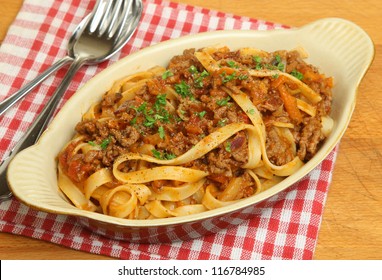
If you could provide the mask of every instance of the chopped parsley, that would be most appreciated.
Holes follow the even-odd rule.
[[[141,113],[146,114],[147,106],[147,102],[143,102],[139,107],[135,108],[133,107],[134,110],[136,110],[136,112],[140,112]]]
[[[107,138],[103,139],[101,143],[98,146],[103,150],[105,150],[107,148],[111,141],[111,137],[110,136]],[[96,141],[88,141],[88,144],[92,146],[96,146],[98,145],[94,142]]]
[[[180,84],[175,84],[175,86],[174,87],[176,92],[184,98],[188,97],[192,98],[193,96],[190,90],[190,86],[184,81],[182,80]]]
[[[236,74],[234,71],[232,74],[228,75],[226,73],[222,73],[221,75],[223,83],[226,83],[233,80],[237,78],[236,75]]]
[[[130,125],[135,125],[137,122],[137,117],[136,116],[130,121]]]
[[[168,160],[176,158],[176,155],[172,153],[169,153],[165,152],[161,153],[161,152],[155,149],[152,149],[151,152],[152,152],[154,157],[161,160]]]
[[[93,141],[88,141],[88,144],[92,146],[96,146],[96,143]]]
[[[161,152],[155,149],[152,149],[151,152],[152,152],[154,157],[158,159],[162,159],[161,156],[162,158]]]
[[[255,114],[255,109],[251,109],[246,112],[252,115]]]
[[[198,71],[196,67],[197,66],[191,65],[189,68],[189,72],[192,74],[198,73]]]
[[[265,64],[264,67],[265,67],[270,70],[277,70],[283,72],[285,69],[285,65],[282,61],[282,59],[280,55],[278,53],[276,56],[275,54],[274,60],[270,63]],[[258,70],[262,69],[261,68],[257,69],[257,67],[255,68]]]
[[[203,82],[205,77],[209,76],[209,73],[205,70],[204,70],[200,73],[197,68],[193,65],[191,66],[190,66],[188,70],[192,75],[194,79],[194,86],[197,88],[203,88],[204,84]]]
[[[227,97],[216,101],[216,104],[220,106],[226,106],[230,100],[232,98],[229,96]]]
[[[290,73],[290,74],[300,80],[302,80],[304,77],[302,73],[295,69]]]
[[[145,117],[145,119],[143,125],[147,127],[153,127],[154,123],[155,125],[156,119],[150,115],[146,114]]]
[[[154,104],[154,108],[156,111],[160,111],[160,109],[164,107],[166,104],[166,94],[159,94],[158,96],[157,94],[156,100]]]
[[[201,72],[200,76],[204,78],[205,77],[209,76],[209,72],[208,72],[205,70],[202,71],[204,72]]]
[[[197,112],[196,115],[197,115],[201,118],[203,118],[205,116],[206,112],[207,111],[200,111],[202,112]]]
[[[229,142],[225,142],[224,146],[226,151],[230,153],[232,151],[231,148],[231,143]]]
[[[165,137],[165,131],[163,126],[161,126],[158,128],[158,132],[161,139],[164,139]]]
[[[109,137],[105,139],[101,142],[100,146],[102,150],[103,148],[103,150],[107,148],[107,147],[110,143],[111,142],[111,138]]]
[[[238,67],[235,61],[227,61],[228,66],[232,68],[238,68]]]
[[[142,114],[144,116],[143,125],[146,127],[152,128],[156,123],[158,121],[162,122],[163,123],[169,123],[171,115],[170,114],[165,108],[165,107],[167,103],[166,98],[166,94],[160,94],[156,96],[155,104],[154,102],[153,107],[154,108],[148,108],[148,103],[144,102],[139,106],[137,108],[133,107],[131,108],[133,109],[138,113]],[[137,123],[137,116],[135,116],[130,122],[131,126]]]
[[[247,80],[248,79],[248,75],[244,74],[240,74],[238,77],[239,80]]]
[[[282,63],[282,59],[281,56],[277,54],[275,57],[275,61],[276,61],[275,65],[277,69],[277,70],[282,71],[284,71],[285,65],[286,64]]]
[[[164,155],[165,159],[169,160],[172,159],[176,158],[176,155],[172,153],[165,153]]]
[[[198,76],[194,79],[194,83],[195,87],[200,88],[202,88],[204,85],[203,81],[205,77],[209,76],[209,74],[205,69],[204,71],[199,74],[200,73],[196,73],[195,76]]]
[[[162,79],[164,80],[170,77],[174,76],[174,75],[170,70],[166,70],[162,75]]]
[[[227,118],[223,118],[225,119],[221,119],[218,121],[218,125],[221,127],[225,126],[227,124],[228,120]]]
[[[262,63],[262,57],[258,56],[253,56],[252,58],[255,63],[256,61],[256,64],[255,69],[257,70],[261,70],[263,67],[261,63]]]

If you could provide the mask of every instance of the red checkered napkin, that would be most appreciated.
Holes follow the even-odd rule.
[[[335,148],[324,161],[305,177],[289,189],[273,197],[258,208],[258,216],[235,227],[201,238],[188,241],[165,244],[136,244],[108,239],[88,231],[70,217],[45,213],[33,210],[14,199],[0,203],[0,230],[2,231],[48,241],[75,249],[122,259],[312,259],[316,243],[319,228],[337,151]],[[66,46],[69,36],[76,26],[94,5],[94,1],[72,0],[52,0],[48,1],[25,0],[23,5],[0,48],[0,100],[14,92],[60,58],[66,54]],[[134,36],[124,49],[110,61],[94,66],[84,67],[77,73],[66,94],[63,103],[72,95],[75,90],[95,74],[120,58],[151,44],[188,34],[220,29],[264,29],[287,28],[281,25],[232,15],[200,8],[155,0],[146,0],[140,25]],[[58,85],[65,73],[65,68],[43,83],[40,87],[0,118],[1,158],[15,144]]]

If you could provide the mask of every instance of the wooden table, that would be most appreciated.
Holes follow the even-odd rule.
[[[301,26],[319,18],[330,17],[340,17],[353,21],[364,29],[373,39],[376,49],[376,55],[373,63],[360,87],[355,111],[349,127],[341,141],[340,148],[335,167],[333,178],[325,208],[314,259],[382,259],[382,113],[382,18],[381,14],[382,6],[382,1],[378,0],[348,1],[323,0],[319,1],[307,0],[262,1],[244,0],[229,1],[225,0],[174,0],[174,2],[186,3],[235,14],[280,23],[291,26]],[[28,238],[4,233],[0,233],[0,259],[107,259],[107,257],[90,254],[73,250],[49,243]],[[22,0],[0,0],[0,42],[2,41],[8,28],[22,4]]]

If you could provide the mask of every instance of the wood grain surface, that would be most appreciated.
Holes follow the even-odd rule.
[[[335,166],[333,178],[326,203],[314,259],[382,259],[382,131],[380,127],[382,123],[382,34],[381,30],[382,22],[382,1],[378,0],[348,1],[341,0],[337,1],[329,0],[314,1],[300,0],[269,1],[239,0],[232,1],[222,0],[173,0],[173,1],[222,11],[230,13],[284,24],[290,26],[300,26],[317,19],[329,17],[341,17],[352,21],[357,24],[369,34],[375,44],[376,52],[375,58],[359,89],[356,107],[350,124],[340,144],[339,152]],[[109,259],[106,257],[77,251],[41,241],[0,232],[0,259]],[[18,12],[22,4],[22,0],[0,0],[0,43],[3,39],[9,26]]]

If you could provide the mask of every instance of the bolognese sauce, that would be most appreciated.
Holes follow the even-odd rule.
[[[231,50],[227,47],[215,48],[189,49],[171,59],[166,68],[156,67],[120,80],[85,114],[75,128],[75,137],[61,152],[58,157],[60,174],[72,185],[64,187],[63,191],[77,207],[125,218],[140,219],[159,218],[190,214],[222,206],[240,199],[251,196],[273,185],[292,173],[315,155],[326,137],[330,120],[333,80],[319,72],[318,68],[306,62],[301,52],[296,50],[267,52],[250,48]],[[71,188],[77,188],[82,194],[73,195]],[[135,206],[131,206],[133,196],[137,196]]]

